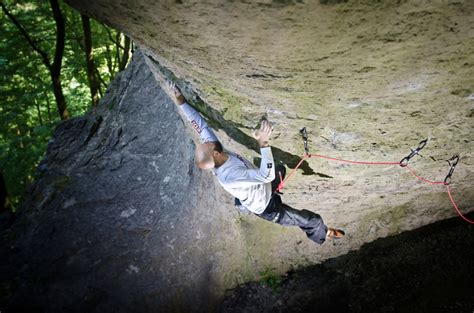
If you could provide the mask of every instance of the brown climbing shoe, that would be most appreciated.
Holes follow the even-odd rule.
[[[339,229],[335,229],[335,228],[328,227],[327,236],[327,238],[336,239],[341,239],[345,234],[345,232]]]

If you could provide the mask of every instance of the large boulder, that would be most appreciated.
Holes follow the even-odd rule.
[[[115,79],[97,109],[83,116],[60,123],[49,143],[47,153],[38,168],[36,181],[31,187],[26,201],[20,209],[16,224],[2,233],[2,312],[133,312],[206,310],[212,306],[225,287],[250,278],[242,267],[247,261],[241,258],[244,248],[237,211],[232,209],[230,197],[226,196],[209,173],[198,170],[194,164],[193,132],[182,119],[177,108],[160,88],[141,52],[137,51],[127,70]]]
[[[294,167],[304,151],[298,130],[305,125],[309,131],[310,152],[357,161],[381,161],[398,162],[424,139],[429,138],[427,146],[409,162],[417,173],[430,180],[443,181],[449,169],[446,160],[457,152],[461,157],[452,179],[453,197],[463,212],[472,212],[474,171],[474,53],[473,20],[474,2],[469,0],[421,2],[417,0],[390,1],[273,1],[269,0],[241,1],[160,1],[66,0],[71,6],[121,30],[143,47],[159,72],[179,83],[189,98],[199,98],[195,104],[229,137],[227,145],[235,145],[247,155],[254,155],[255,148],[250,139],[252,129],[263,115],[275,122],[275,137],[272,143],[276,158]],[[392,235],[456,215],[443,185],[431,186],[416,179],[407,171],[397,166],[351,165],[311,157],[286,186],[284,200],[297,208],[318,211],[328,224],[340,226],[348,232],[347,240],[335,247],[314,248],[297,229],[280,232],[270,244],[279,244],[273,263],[281,272],[294,265],[313,263],[345,253],[378,238]]]
[[[284,201],[295,207],[320,213],[328,224],[345,228],[347,237],[336,244],[315,245],[297,228],[286,228],[235,211],[231,197],[224,193],[210,173],[197,170],[193,162],[194,134],[157,83],[164,78],[176,81],[191,103],[207,117],[226,147],[252,159],[258,153],[250,132],[263,115],[275,122],[274,154],[277,160],[294,168],[304,150],[298,130],[305,125],[309,131],[311,152],[353,160],[398,162],[422,139],[429,137],[428,145],[410,163],[417,172],[428,179],[443,180],[448,170],[446,159],[456,152],[462,157],[453,176],[452,195],[463,212],[472,211],[474,171],[473,153],[474,105],[472,14],[474,2],[467,0],[419,5],[417,1],[341,1],[304,2],[300,1],[157,1],[67,0],[70,5],[127,33],[141,48],[125,72],[114,81],[97,110],[59,125],[38,170],[38,176],[14,226],[2,232],[1,253],[7,256],[0,268],[2,277],[2,309],[38,311],[205,311],[213,308],[226,289],[247,281],[258,280],[264,272],[284,273],[290,269],[319,262],[342,255],[376,239],[392,235],[456,215],[444,186],[425,185],[398,166],[349,165],[315,158],[307,159],[284,190]]]

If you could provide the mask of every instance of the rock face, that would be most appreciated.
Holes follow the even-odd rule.
[[[399,161],[424,138],[431,138],[422,155],[411,162],[417,172],[429,180],[443,180],[448,170],[446,160],[456,153],[461,155],[460,165],[456,169],[452,186],[459,205],[465,212],[472,211],[474,171],[474,70],[474,1],[432,1],[426,5],[417,0],[391,1],[315,1],[159,1],[67,0],[70,5],[127,33],[182,86],[205,102],[200,108],[229,135],[228,145],[238,144],[239,149],[247,148],[248,154],[254,153],[249,138],[252,129],[263,114],[276,123],[273,147],[282,152],[278,158],[292,167],[304,152],[298,130],[305,125],[310,131],[311,152],[353,160]],[[348,241],[335,249],[303,253],[309,263],[349,251],[377,238],[395,234],[456,215],[442,186],[433,187],[421,183],[399,168],[376,166],[353,166],[311,158],[305,165],[305,170],[289,184],[284,199],[296,207],[318,211],[328,222],[345,228],[349,235]],[[289,240],[288,248],[303,239],[295,233],[294,240]]]
[[[223,261],[239,250],[236,212],[228,209],[230,201],[217,186],[210,174],[197,170],[194,164],[194,145],[191,131],[183,122],[175,106],[160,89],[141,53],[136,52],[130,66],[113,83],[96,111],[60,124],[49,144],[47,154],[38,169],[39,177],[31,189],[29,198],[21,210],[21,214],[13,228],[3,233],[2,257],[10,256],[2,261],[2,308],[9,312],[117,312],[186,311],[193,308],[205,311],[222,291],[223,265],[232,274],[232,261]]]
[[[318,263],[359,248],[365,243],[456,215],[443,186],[431,186],[420,183],[398,166],[353,166],[312,158],[306,161],[284,191],[283,201],[295,207],[320,212],[327,224],[341,226],[347,233],[346,239],[335,244],[315,245],[298,229],[280,227],[252,216],[240,215],[232,206],[232,198],[221,189],[210,173],[198,171],[193,165],[193,132],[157,84],[164,76],[177,82],[188,100],[207,117],[225,146],[250,158],[257,156],[251,132],[263,114],[275,122],[275,137],[272,142],[275,158],[293,168],[304,150],[297,131],[304,125],[310,130],[310,151],[351,160],[399,161],[426,136],[431,141],[411,163],[420,175],[433,180],[443,180],[448,168],[445,159],[458,152],[462,157],[453,177],[453,195],[463,212],[472,211],[474,171],[474,95],[474,26],[472,1],[442,1],[419,5],[417,1],[381,1],[374,5],[369,1],[322,1],[328,4],[281,1],[230,2],[69,0],[72,6],[126,32],[141,48],[125,72],[115,80],[97,111],[59,125],[22,212],[12,228],[3,232],[1,251],[8,258],[0,268],[4,279],[0,309],[39,311],[103,312],[206,311],[213,308],[226,289],[261,278],[261,272],[283,273],[293,268]]]
[[[468,0],[421,3],[417,0],[389,1],[304,1],[159,1],[67,0],[70,5],[125,32],[144,48],[159,70],[185,88],[189,98],[200,97],[194,104],[213,121],[226,145],[250,155],[256,154],[249,138],[252,130],[263,114],[276,123],[273,146],[279,160],[293,167],[304,152],[298,130],[305,125],[309,131],[311,152],[352,160],[398,162],[425,138],[431,139],[423,151],[410,162],[417,173],[428,179],[442,181],[448,172],[446,160],[457,152],[462,157],[453,177],[453,195],[464,212],[472,211],[474,200],[474,112],[474,2]],[[348,233],[348,239],[335,247],[314,248],[298,230],[285,230],[268,241],[270,245],[279,244],[271,263],[282,272],[292,266],[316,262],[345,253],[378,238],[392,235],[456,215],[443,186],[429,186],[415,179],[406,171],[396,166],[356,166],[312,158],[287,186],[284,200],[294,207],[318,211],[328,224],[342,226]]]
[[[391,237],[379,239],[363,246],[360,250],[349,253],[303,269],[291,272],[282,277],[269,272],[260,283],[249,283],[229,292],[217,311],[222,313],[303,312],[421,312],[470,312],[472,308],[472,291],[474,287],[474,274],[471,260],[474,256],[474,234],[469,223],[460,223],[454,218],[432,224]],[[474,218],[474,214],[470,214],[469,218]]]

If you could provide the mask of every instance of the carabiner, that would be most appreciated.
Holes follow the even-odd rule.
[[[308,155],[309,153],[308,143],[308,139],[306,127],[303,127],[300,131],[301,135],[302,135],[304,143],[304,147],[305,155]]]
[[[407,166],[410,159],[419,153],[426,145],[428,141],[428,139],[426,139],[421,141],[420,140],[418,147],[415,149],[414,150],[410,149],[411,151],[411,153],[400,161],[400,166],[403,167]]]
[[[449,172],[445,178],[444,183],[445,185],[449,185],[451,180],[451,177],[453,173],[455,168],[459,161],[459,155],[456,154],[451,157],[451,159],[447,160],[446,160],[450,166]]]

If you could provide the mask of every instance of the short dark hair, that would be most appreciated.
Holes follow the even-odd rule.
[[[214,150],[215,151],[219,152],[220,153],[224,152],[223,151],[223,147],[222,144],[218,141],[213,141],[214,145],[215,145]]]

